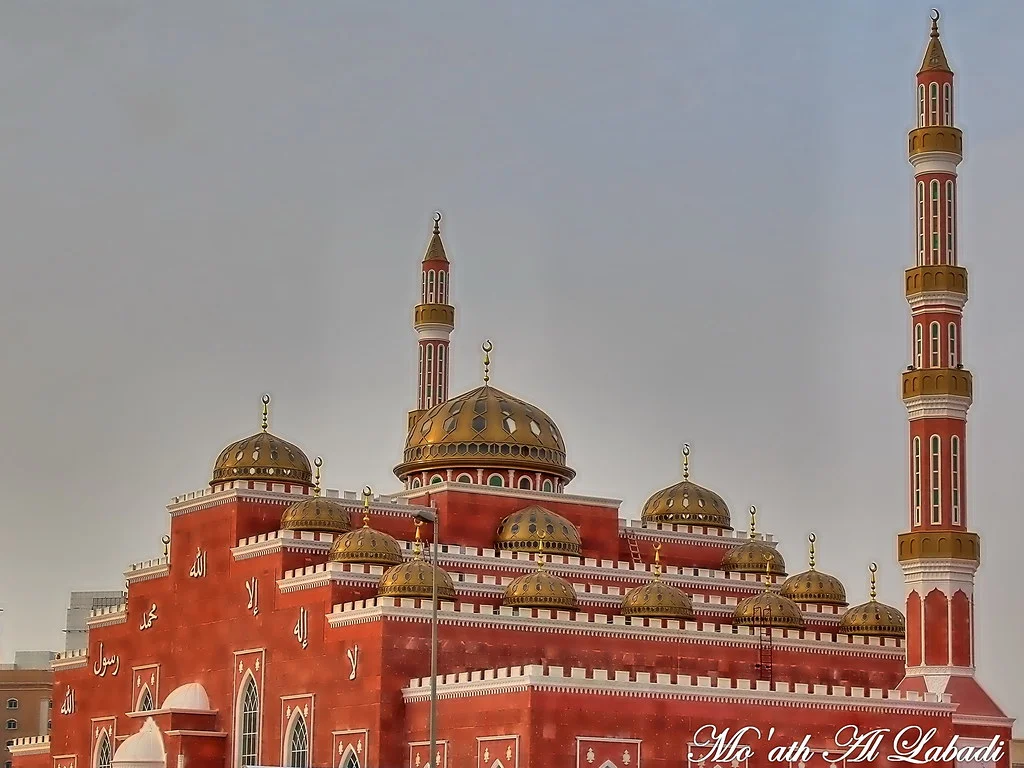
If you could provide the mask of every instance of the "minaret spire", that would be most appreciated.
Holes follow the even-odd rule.
[[[455,311],[450,302],[450,265],[441,236],[442,213],[435,211],[431,236],[421,262],[421,293],[419,302],[414,311],[414,327],[418,336],[417,400],[415,410],[409,412],[408,428],[410,431],[425,411],[447,400],[450,363],[449,354],[450,338],[454,328]]]
[[[940,39],[939,24],[940,14],[937,9],[932,9],[931,16],[932,20],[930,38],[918,75],[928,72],[945,72],[952,73],[945,55]]]

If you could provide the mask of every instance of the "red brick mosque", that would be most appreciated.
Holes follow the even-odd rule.
[[[929,743],[979,747],[1010,736],[1012,723],[975,679],[974,576],[980,560],[980,539],[969,527],[966,418],[973,394],[961,330],[968,280],[957,249],[957,173],[963,137],[954,120],[954,77],[940,43],[936,14],[916,88],[918,118],[907,145],[914,174],[915,260],[903,277],[911,314],[912,359],[902,375],[902,397],[908,412],[908,517],[896,549],[907,587],[904,611],[875,600],[873,565],[850,590],[815,563],[812,534],[808,567],[787,566],[772,537],[755,529],[755,510],[737,515],[720,494],[699,485],[699,466],[685,449],[682,476],[649,497],[635,522],[617,501],[577,494],[564,435],[544,410],[495,386],[485,361],[482,385],[450,398],[450,337],[455,327],[451,275],[438,215],[421,266],[422,294],[413,314],[418,353],[417,396],[396,476],[402,489],[390,494],[320,491],[320,463],[269,430],[265,397],[262,428],[218,453],[207,486],[172,499],[166,556],[129,567],[125,603],[90,618],[88,646],[56,660],[52,736],[14,743],[15,768],[238,768],[264,766],[355,768],[758,768],[769,765],[769,748],[803,740],[810,753],[773,762],[788,766],[853,764],[836,734],[913,727],[935,731]],[[752,749],[716,756],[698,745],[707,724],[738,733],[736,743]],[[432,588],[437,585],[436,749],[430,751]],[[431,527],[416,518],[425,509],[437,515],[437,569],[430,564]],[[974,765],[1009,767],[1005,752],[976,757]],[[889,744],[868,764],[885,765]]]

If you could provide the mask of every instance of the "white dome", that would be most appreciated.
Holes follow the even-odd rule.
[[[166,755],[161,732],[152,717],[148,717],[139,732],[126,739],[117,749],[112,760],[112,764],[121,768],[158,768],[166,765]]]
[[[199,683],[194,682],[180,686],[172,691],[165,699],[162,708],[164,710],[177,710],[207,712],[211,712],[210,700],[204,687]]]

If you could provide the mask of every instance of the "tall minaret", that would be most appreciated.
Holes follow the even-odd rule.
[[[957,168],[962,159],[962,132],[954,126],[954,79],[939,38],[938,12],[933,10],[931,34],[916,86],[917,127],[909,133],[909,158],[914,170],[915,266],[905,271],[905,294],[911,308],[911,363],[902,376],[902,395],[909,417],[909,532],[898,536],[899,559],[905,576],[907,621],[907,677],[923,678],[928,689],[943,692],[951,676],[974,676],[974,576],[980,561],[979,535],[969,532],[966,478],[966,419],[972,400],[972,376],[963,364],[962,314],[967,298],[967,271],[960,266],[957,239]]]
[[[435,213],[433,231],[421,264],[421,293],[420,300],[414,311],[414,327],[418,336],[417,399],[416,408],[409,412],[408,429],[411,430],[422,413],[433,406],[445,402],[448,398],[450,337],[454,329],[455,308],[450,304],[450,266],[440,234],[441,213]]]

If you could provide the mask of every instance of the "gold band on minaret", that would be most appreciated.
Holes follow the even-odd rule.
[[[269,414],[269,405],[271,401],[271,398],[269,394],[264,394],[262,398],[263,407],[262,412],[262,432],[268,432]]]

